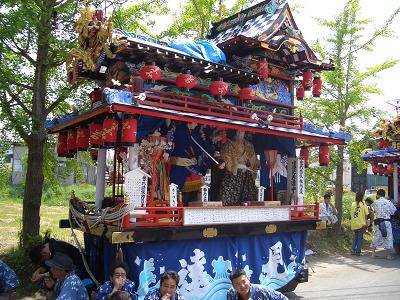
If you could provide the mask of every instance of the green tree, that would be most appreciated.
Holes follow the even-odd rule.
[[[120,7],[116,8],[113,18],[113,23],[115,27],[123,30],[151,36],[150,28],[155,25],[155,17],[162,15],[166,15],[170,11],[167,5],[166,0],[144,0],[140,1],[136,1],[135,4],[131,5],[127,7]]]
[[[369,53],[372,59],[374,44],[381,38],[387,38],[392,36],[391,26],[395,18],[399,14],[400,8],[393,12],[383,25],[371,33],[366,32],[367,25],[373,20],[360,18],[360,0],[348,0],[340,13],[330,20],[319,19],[319,24],[329,29],[330,33],[324,40],[317,43],[315,50],[325,59],[330,58],[334,60],[335,70],[323,73],[325,97],[318,99],[305,99],[302,108],[305,118],[313,124],[321,126],[325,125],[329,128],[345,130],[353,135],[353,141],[347,145],[338,145],[332,155],[332,162],[336,169],[336,176],[334,180],[335,190],[335,202],[340,222],[342,218],[343,204],[343,179],[344,157],[345,153],[350,153],[353,157],[360,156],[360,150],[367,146],[366,129],[361,124],[370,124],[371,111],[366,104],[370,95],[381,93],[379,88],[373,81],[377,74],[395,65],[399,61],[391,59],[387,60],[380,64],[370,66],[365,70],[360,70],[358,59],[361,54]],[[309,172],[318,175],[324,174],[326,180],[326,174],[316,169]]]
[[[81,83],[70,85],[66,83],[65,61],[68,53],[72,48],[77,47],[77,37],[73,30],[77,19],[81,1],[73,0],[21,0],[17,1],[3,1],[0,7],[0,113],[2,120],[1,129],[9,135],[14,135],[14,140],[22,140],[28,148],[28,153],[24,191],[22,231],[22,242],[28,241],[30,236],[35,236],[39,234],[40,224],[40,211],[42,192],[44,184],[44,172],[51,173],[47,166],[55,166],[54,160],[49,153],[49,147],[44,146],[48,141],[45,125],[46,119],[69,112],[74,108],[79,108],[88,102],[87,92]],[[125,1],[112,1],[112,7],[107,7],[107,12],[117,11],[118,7]],[[99,7],[105,3],[99,0],[85,1],[85,5],[93,5]],[[146,16],[151,11],[144,9],[138,17]],[[49,164],[43,167],[45,157],[49,158]],[[130,16],[133,21],[136,17],[134,10]],[[150,1],[139,1],[144,5]],[[154,1],[155,4],[163,1]]]
[[[183,36],[190,39],[201,40],[205,39],[210,30],[211,22],[215,22],[238,12],[243,9],[247,8],[252,3],[256,1],[252,0],[237,0],[234,4],[231,9],[227,9],[226,2],[228,1],[220,0],[216,1],[212,0],[187,0],[181,9],[181,10],[174,14],[174,21],[168,29],[160,34],[160,38],[165,37],[174,37]]]
[[[16,134],[17,138],[24,141],[28,148],[28,153],[24,191],[22,233],[24,242],[28,240],[30,236],[38,235],[40,227],[40,209],[43,183],[44,179],[43,172],[44,150],[47,139],[45,124],[46,118],[50,116],[58,109],[62,111],[68,109],[71,103],[65,102],[68,98],[72,101],[78,101],[79,97],[71,97],[71,92],[75,90],[77,86],[68,86],[65,81],[65,73],[63,65],[67,52],[74,43],[75,37],[72,33],[73,21],[77,12],[77,1],[37,0],[39,1],[7,1],[2,5],[1,14],[0,38],[1,42],[0,55],[1,62],[0,66],[1,116],[4,123]]]

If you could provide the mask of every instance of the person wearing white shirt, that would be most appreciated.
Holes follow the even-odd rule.
[[[327,192],[329,193],[325,193],[324,198],[324,202],[320,204],[319,209],[319,218],[323,221],[327,221],[328,223],[335,224],[338,220],[337,215],[337,211],[333,204],[331,202],[331,193]]]

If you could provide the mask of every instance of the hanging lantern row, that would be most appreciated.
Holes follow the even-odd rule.
[[[319,162],[320,166],[326,166],[329,164],[330,160],[330,153],[329,146],[326,144],[321,144],[319,147]],[[303,160],[306,168],[309,166],[309,148],[305,146],[301,146],[300,151],[299,158]]]
[[[375,163],[375,164],[372,165],[372,171],[374,175],[389,176],[393,174],[394,172],[394,164],[388,164],[387,166],[383,166],[385,165]]]
[[[102,123],[98,122],[93,122],[87,127],[81,127],[77,129],[70,129],[65,132],[61,132],[58,137],[57,150],[58,157],[71,157],[78,151],[84,151],[88,150],[89,146],[92,148],[115,146],[117,142],[118,130],[119,123],[117,117],[110,115],[104,119]],[[133,146],[136,141],[137,129],[137,121],[133,115],[127,114],[122,121],[121,140],[121,146]]]
[[[321,76],[315,76],[313,80],[313,74],[311,71],[307,70],[303,72],[303,80],[302,82],[296,90],[296,98],[299,100],[303,100],[305,96],[305,91],[310,91],[312,88],[312,93],[313,97],[319,98],[322,92],[322,81],[320,77]]]

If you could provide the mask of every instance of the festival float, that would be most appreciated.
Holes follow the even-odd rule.
[[[397,208],[397,211],[391,218],[394,247],[397,254],[400,254],[400,214],[399,191],[399,173],[400,151],[400,116],[398,115],[391,119],[386,119],[382,118],[377,126],[371,131],[371,135],[375,138],[371,142],[372,148],[366,149],[362,155],[361,154],[362,159],[370,163],[372,167],[373,174],[377,176],[383,176],[387,178],[388,193],[387,197],[392,200]]]
[[[309,147],[318,147],[321,166],[329,164],[329,146],[346,143],[347,135],[341,132],[336,133],[307,125],[295,111],[294,98],[303,99],[306,91],[319,98],[322,89],[321,72],[333,70],[333,65],[319,60],[304,40],[285,1],[272,0],[262,2],[230,17],[213,24],[208,41],[184,43],[175,40],[168,43],[112,28],[112,22],[99,10],[84,7],[76,26],[80,47],[71,51],[67,60],[68,82],[89,80],[98,86],[89,94],[91,105],[87,110],[47,122],[49,133],[58,134],[57,152],[59,156],[73,158],[78,151],[89,151],[96,164],[96,199],[79,199],[73,195],[70,200],[70,219],[60,221],[60,227],[71,227],[83,231],[89,267],[99,281],[104,281],[118,253],[130,267],[130,278],[136,283],[140,300],[149,290],[158,286],[160,277],[164,270],[174,269],[180,274],[179,291],[188,299],[225,299],[230,285],[229,272],[239,267],[245,269],[253,283],[260,283],[275,289],[293,290],[299,282],[307,282],[308,275],[305,263],[306,231],[316,229],[319,219],[319,204],[304,204],[304,172],[308,164]],[[104,196],[107,183],[110,187],[110,195]],[[112,163],[105,158],[112,155]]]

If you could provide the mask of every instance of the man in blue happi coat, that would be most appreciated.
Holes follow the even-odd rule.
[[[266,286],[257,284],[251,284],[245,270],[239,269],[230,274],[230,278],[232,285],[227,294],[227,300],[288,300],[288,298],[282,294]]]

